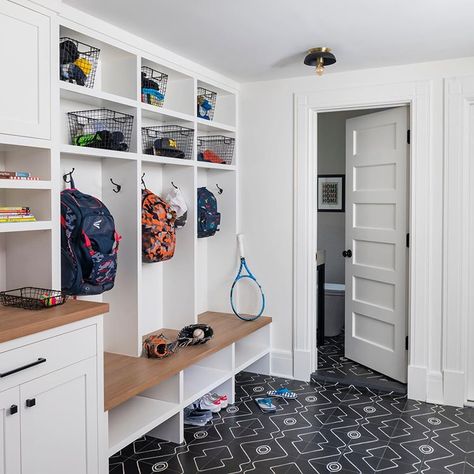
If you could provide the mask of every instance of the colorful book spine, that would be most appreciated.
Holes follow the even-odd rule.
[[[22,171],[0,171],[0,178],[20,177],[24,177],[26,178],[31,177],[31,173],[30,172]]]
[[[8,223],[27,222],[32,222],[36,221],[36,218],[34,216],[30,216],[24,218],[14,217],[6,219],[0,217],[0,223]]]
[[[39,180],[39,177],[31,177],[33,176],[28,177],[12,176],[8,177],[10,178],[4,178],[0,177],[0,179],[20,180]]]
[[[31,208],[27,207],[0,207],[0,213],[5,212],[9,213],[14,212],[29,212]]]

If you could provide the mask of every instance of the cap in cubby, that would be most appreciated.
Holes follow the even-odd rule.
[[[177,158],[185,158],[185,153],[177,148],[177,141],[171,138],[159,138],[154,141],[154,147],[155,155],[162,156],[167,156]]]

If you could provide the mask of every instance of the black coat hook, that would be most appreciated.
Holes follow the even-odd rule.
[[[63,175],[63,179],[66,183],[71,185],[71,188],[75,188],[74,180],[72,176],[75,170],[74,166],[71,171]]]
[[[116,188],[112,190],[116,193],[119,193],[120,192],[122,187],[121,185],[114,182],[112,178],[110,178],[110,181],[115,187]]]
[[[143,189],[147,189],[144,179],[145,173],[143,173],[141,178],[141,182]]]
[[[216,183],[216,187],[218,191],[219,196],[220,195],[224,192],[223,188],[219,187],[218,183],[217,185]]]
[[[171,181],[172,186],[176,189],[179,189],[178,186],[175,185],[173,181]]]

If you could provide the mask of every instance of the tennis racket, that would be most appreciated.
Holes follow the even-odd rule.
[[[256,319],[262,315],[265,307],[265,297],[262,289],[257,280],[248,267],[245,257],[244,250],[243,234],[237,234],[240,256],[240,267],[237,275],[232,285],[230,292],[230,299],[232,310],[236,316],[245,321],[251,321]]]

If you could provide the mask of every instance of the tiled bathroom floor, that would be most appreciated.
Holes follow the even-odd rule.
[[[406,386],[381,374],[348,359],[344,355],[344,332],[339,335],[334,337],[326,337],[323,345],[318,348],[318,370],[313,374],[312,379],[316,381],[325,382],[338,382],[359,387],[366,387],[378,390],[385,390],[391,392],[406,393]]]

